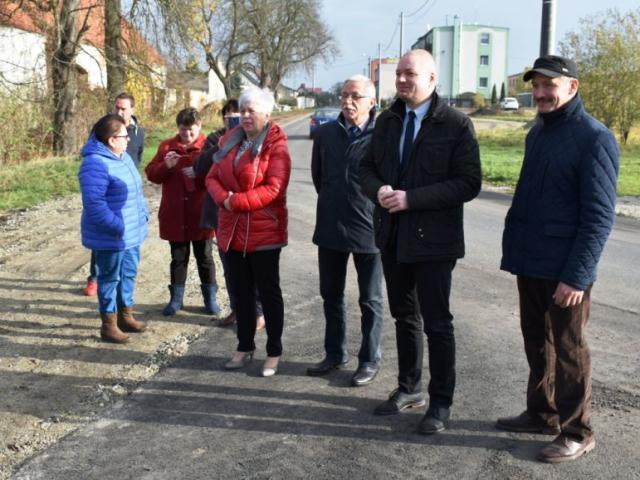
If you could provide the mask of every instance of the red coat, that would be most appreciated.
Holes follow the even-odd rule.
[[[218,244],[224,251],[232,250],[246,252],[252,252],[262,249],[283,247],[287,242],[287,222],[286,193],[291,171],[291,162],[287,145],[287,136],[281,128],[272,122],[269,130],[256,157],[253,159],[253,149],[247,149],[234,167],[233,161],[239,148],[239,144],[233,146],[223,158],[215,162],[206,178],[206,186],[211,196],[219,207]],[[226,142],[238,137],[239,127],[226,133],[220,140],[220,149],[224,150]],[[228,197],[230,192],[234,192],[230,199],[231,211],[224,208],[224,200]]]
[[[160,237],[168,241],[182,242],[212,238],[215,230],[199,228],[200,219],[203,203],[207,195],[206,189],[202,178],[189,179],[182,174],[181,169],[185,167],[193,166],[194,160],[200,153],[206,141],[205,136],[201,133],[192,146],[186,148],[180,142],[179,136],[163,141],[159,146],[157,153],[145,169],[146,176],[151,182],[162,185],[162,195],[159,213]],[[170,169],[164,164],[164,157],[170,151],[174,151],[182,156],[178,163]]]

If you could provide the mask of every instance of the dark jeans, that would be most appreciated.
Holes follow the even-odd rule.
[[[536,414],[553,424],[559,422],[563,433],[581,439],[587,438],[593,435],[591,423],[591,405],[592,389],[590,353],[585,336],[591,302],[590,297],[591,285],[585,290],[582,302],[575,307],[561,308],[556,305],[552,297],[559,282],[518,276],[517,281],[520,299],[521,326],[524,340],[525,351],[530,369],[527,393],[527,408],[530,413]]]
[[[237,351],[246,352],[255,350],[254,340],[256,328],[256,299],[255,292],[257,287],[263,306],[267,336],[266,352],[268,356],[277,357],[282,354],[282,346],[281,342],[284,320],[284,305],[280,286],[279,263],[281,249],[276,249],[246,253],[230,250],[226,253],[228,270],[231,279],[236,289],[237,297],[236,311],[238,344]]]
[[[96,262],[96,255],[94,251],[92,249],[91,253],[90,262],[90,274],[87,278],[88,281],[97,281],[97,275],[98,277]]]
[[[448,408],[452,404],[455,385],[455,344],[453,320],[449,307],[452,274],[456,261],[424,262],[401,264],[396,261],[395,246],[381,253],[391,313],[396,322],[396,335],[399,370],[398,378],[399,388],[408,393],[420,392],[423,360],[423,329],[427,337],[430,379],[428,390],[431,406]]]
[[[176,242],[170,241],[171,255],[172,260],[170,264],[171,285],[185,285],[187,277],[187,271],[190,254],[190,244],[192,245],[193,251],[196,261],[200,280],[202,284],[215,284],[215,264],[212,255],[212,239],[207,239],[188,242]]]
[[[219,255],[223,269],[224,277],[231,310],[234,312],[236,311],[237,299],[236,289],[234,284],[231,278],[229,273],[229,269],[227,263],[227,253],[220,248],[218,248]],[[259,295],[256,289],[255,295],[256,299],[256,316],[263,316],[263,311],[262,304],[259,299]]]
[[[326,323],[324,344],[327,357],[336,362],[346,362],[348,358],[346,331],[346,314],[344,296],[348,262],[350,253],[319,247],[318,258],[321,296],[322,296]],[[382,266],[379,253],[373,254],[362,254],[354,253],[353,258],[357,273],[359,292],[359,303],[361,314],[361,326],[362,340],[358,356],[359,366],[374,366],[380,363],[381,355],[380,345],[383,331],[383,319]]]

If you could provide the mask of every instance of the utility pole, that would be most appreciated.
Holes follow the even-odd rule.
[[[555,19],[556,15],[555,0],[543,0],[542,5],[541,37],[540,42],[540,56],[555,54]]]
[[[381,106],[381,92],[382,92],[381,88],[382,74],[381,70],[382,64],[381,49],[381,45],[382,44],[378,43],[378,64],[377,75],[378,79],[377,86],[377,102],[379,109]]]
[[[399,53],[399,57],[402,57],[404,48],[403,44],[404,42],[404,15],[402,11],[400,14],[400,38]]]

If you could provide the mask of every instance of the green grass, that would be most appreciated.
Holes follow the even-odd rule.
[[[79,192],[79,185],[77,179],[77,173],[80,163],[80,157],[63,157],[34,160],[16,165],[5,167],[0,170],[0,211],[30,207],[53,198]]]
[[[515,187],[519,174],[524,154],[524,140],[526,132],[520,129],[508,130],[496,130],[484,132],[479,132],[478,137],[480,148],[484,182],[496,185]],[[618,184],[618,196],[640,196],[640,144],[634,143],[621,148],[620,169]]]
[[[27,208],[54,198],[79,192],[77,173],[80,163],[79,156],[70,157],[39,159],[15,165],[5,166],[0,170],[0,212],[14,209]],[[492,184],[514,187],[517,181],[524,153],[524,140],[526,132],[521,129],[483,131],[478,133],[483,171],[484,181]],[[640,196],[640,138],[634,137],[629,145],[622,148],[618,193],[622,196]],[[155,156],[159,142],[175,134],[175,127],[162,125],[148,130],[144,155],[141,169]],[[208,124],[203,130],[207,133],[218,126]]]

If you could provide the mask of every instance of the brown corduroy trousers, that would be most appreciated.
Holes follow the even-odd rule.
[[[589,314],[591,285],[585,290],[582,302],[574,307],[562,308],[556,306],[552,297],[559,282],[548,280],[518,276],[517,281],[520,299],[521,330],[523,334],[525,351],[530,370],[527,392],[527,409],[529,413],[537,415],[546,420],[550,425],[559,424],[563,433],[580,440],[593,436],[591,424],[591,405],[592,389],[590,353],[585,336]]]

